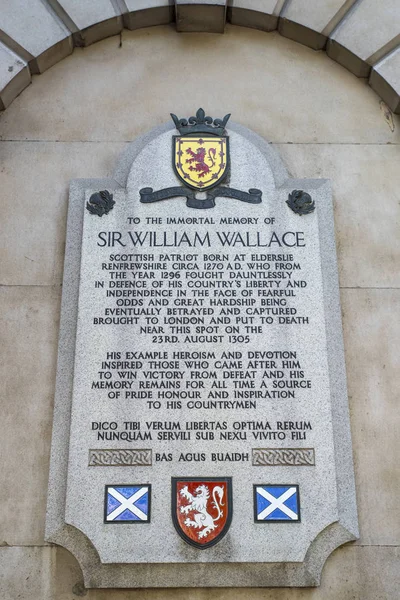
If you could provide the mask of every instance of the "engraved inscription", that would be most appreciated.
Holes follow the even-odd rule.
[[[252,466],[315,466],[315,454],[313,448],[257,448],[252,450]]]

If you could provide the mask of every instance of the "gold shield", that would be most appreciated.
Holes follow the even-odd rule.
[[[174,136],[174,145],[173,156],[175,172],[185,185],[193,189],[201,191],[209,189],[219,184],[224,178],[227,172],[229,156],[228,139],[225,137],[193,135],[187,136]]]

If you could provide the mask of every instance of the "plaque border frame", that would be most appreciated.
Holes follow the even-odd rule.
[[[106,189],[111,193],[125,190],[132,163],[147,144],[163,133],[174,130],[172,122],[157,127],[134,141],[122,152],[112,178],[78,179],[71,182],[70,189],[58,352],[56,385],[46,521],[45,540],[63,547],[72,553],[81,567],[85,588],[267,587],[314,587],[320,584],[322,570],[329,555],[341,545],[356,540],[359,536],[344,354],[331,188],[329,179],[291,179],[279,155],[267,141],[243,126],[230,122],[228,129],[243,135],[261,151],[267,159],[274,176],[276,189],[288,194],[294,189],[315,190],[324,199],[318,203],[318,224],[321,241],[320,250],[327,345],[328,372],[330,384],[338,514],[337,519],[320,532],[311,543],[302,562],[268,563],[191,563],[169,563],[103,564],[95,547],[86,535],[65,521],[69,441],[78,305],[82,231],[86,190]]]

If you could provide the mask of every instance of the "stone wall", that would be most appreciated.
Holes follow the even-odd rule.
[[[359,79],[323,54],[279,35],[228,25],[224,34],[178,34],[171,25],[123,33],[86,48],[76,48],[73,54],[37,78],[0,117],[0,187],[2,196],[0,286],[2,412],[0,445],[3,462],[0,477],[0,596],[2,600],[72,600],[83,596],[90,600],[184,600],[257,600],[338,599],[383,600],[396,597],[399,587],[399,522],[397,494],[400,488],[398,418],[399,271],[400,172],[399,167],[400,121],[363,80]],[[133,138],[168,120],[169,111],[190,115],[200,104],[212,115],[231,111],[233,119],[268,139],[280,153],[292,177],[331,178],[333,189],[350,408],[361,537],[357,542],[337,550],[326,562],[320,589],[138,590],[84,590],[78,562],[65,550],[44,543],[44,531],[68,190],[70,179],[111,176],[118,155]]]

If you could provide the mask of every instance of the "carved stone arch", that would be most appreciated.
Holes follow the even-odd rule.
[[[32,74],[39,74],[73,52],[74,47],[86,46],[110,36],[120,34],[123,28],[134,29],[176,22],[177,31],[223,32],[226,23],[269,31],[278,30],[280,34],[317,50],[326,50],[327,54],[359,77],[368,77],[370,85],[382,98],[393,112],[400,113],[400,8],[396,0],[380,3],[367,0],[361,3],[354,0],[323,1],[318,3],[286,2],[278,0],[201,0],[186,3],[182,0],[105,0],[95,3],[70,4],[67,0],[19,0],[3,7],[0,17],[0,110],[6,108],[20,92],[30,84]],[[33,20],[40,26],[31,28]]]

